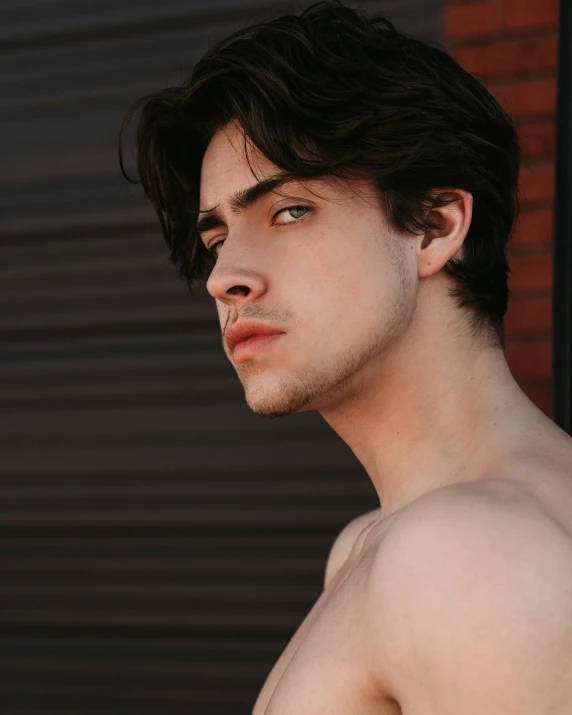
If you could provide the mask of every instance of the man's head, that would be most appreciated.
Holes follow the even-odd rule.
[[[249,406],[260,415],[269,416],[322,407],[345,386],[355,386],[356,375],[382,360],[419,320],[450,321],[453,329],[467,329],[474,340],[504,346],[503,319],[508,301],[506,245],[517,210],[518,145],[513,124],[490,94],[442,50],[401,34],[384,18],[369,19],[337,2],[320,2],[303,12],[242,29],[214,46],[195,66],[189,81],[140,100],[144,105],[138,133],[138,165],[143,186],[157,210],[175,264],[187,281],[203,281],[216,302],[223,331],[240,319],[256,319],[286,333],[252,359],[234,365],[245,386]],[[244,202],[230,197],[276,175],[290,179],[246,207]],[[439,311],[426,315],[436,291],[440,293]],[[449,305],[450,317],[440,306]]]

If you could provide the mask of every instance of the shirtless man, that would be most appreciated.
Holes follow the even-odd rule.
[[[266,679],[252,715],[570,715],[572,711],[572,439],[531,402],[514,380],[505,359],[502,323],[507,301],[505,248],[514,219],[518,156],[513,124],[488,93],[443,52],[403,36],[384,20],[370,21],[339,4],[319,4],[298,17],[262,24],[253,40],[247,28],[215,48],[199,62],[186,86],[164,90],[146,101],[139,127],[139,166],[144,188],[157,209],[174,258],[187,278],[204,276],[219,313],[223,348],[243,385],[248,408],[265,419],[316,409],[358,456],[377,491],[381,507],[352,521],[334,542],[326,568],[324,590]]]

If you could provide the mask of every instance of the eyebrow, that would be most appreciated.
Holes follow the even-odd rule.
[[[297,180],[289,174],[279,174],[263,180],[245,189],[239,190],[232,195],[229,200],[229,204],[231,212],[237,214],[243,213],[250,207],[265,196],[283,185],[287,183],[295,182]],[[199,234],[214,228],[218,228],[226,225],[221,215],[217,212],[216,207],[212,209],[202,210],[198,212],[207,214],[197,221],[197,230]]]

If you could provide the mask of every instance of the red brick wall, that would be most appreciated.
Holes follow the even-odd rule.
[[[446,0],[444,20],[446,43],[456,60],[485,84],[516,121],[522,148],[522,168],[520,180],[521,215],[509,244],[509,262],[512,272],[509,281],[511,296],[505,322],[507,333],[507,360],[515,377],[523,389],[546,414],[550,415],[551,329],[552,242],[557,46],[558,0]]]

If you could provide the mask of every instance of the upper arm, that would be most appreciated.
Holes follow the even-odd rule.
[[[570,538],[545,517],[518,512],[504,505],[455,499],[435,499],[414,513],[415,519],[402,523],[374,564],[368,586],[367,632],[371,634],[373,673],[383,674],[380,682],[400,704],[404,715],[508,715],[569,715],[572,701],[572,550]]]
[[[336,538],[330,550],[326,565],[324,581],[324,590],[330,582],[338,572],[347,559],[359,533],[371,523],[373,522],[380,512],[379,508],[370,512],[361,515],[354,519],[345,526]]]

